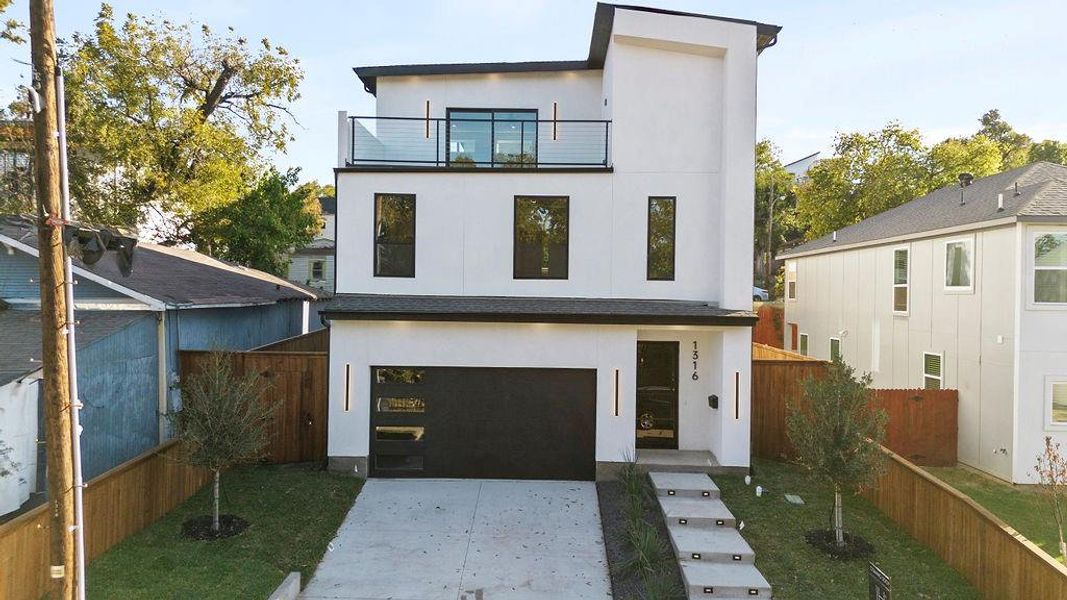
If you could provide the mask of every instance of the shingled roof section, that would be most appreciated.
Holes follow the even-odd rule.
[[[961,205],[961,188],[957,185],[946,186],[914,200],[837,231],[836,242],[831,234],[782,252],[780,259],[811,253],[833,252],[835,248],[884,240],[964,226],[1010,219],[1022,220],[1061,217],[1067,220],[1067,166],[1046,162],[1039,162],[972,181],[971,185],[962,189],[964,201]],[[1003,210],[998,210],[998,197],[1003,194]]]
[[[42,350],[42,325],[39,311],[0,309],[0,381],[0,385],[4,385],[26,374],[31,373],[41,368]],[[122,329],[131,323],[155,314],[147,311],[95,311],[80,311],[76,312],[77,328],[76,340],[79,349],[87,346],[98,340]]]
[[[752,326],[757,319],[752,311],[723,309],[702,301],[601,298],[453,296],[423,295],[337,294],[318,311],[330,319],[490,322],[614,324],[705,325]]]
[[[90,267],[75,259],[75,266],[100,276],[116,284],[173,306],[244,305],[269,304],[285,300],[314,300],[317,296],[314,291],[270,274],[212,258],[194,251],[144,242],[139,242],[134,254],[134,267],[130,277],[123,276],[112,257],[106,257]],[[32,247],[37,248],[37,239],[32,224],[24,219],[0,218],[0,234]]]

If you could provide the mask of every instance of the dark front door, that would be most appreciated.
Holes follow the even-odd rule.
[[[372,372],[370,475],[380,477],[434,477],[592,480],[595,474],[595,435],[596,371],[583,369],[408,367],[375,367]]]
[[[637,349],[636,447],[641,448],[663,448],[676,449],[678,445],[678,376],[679,344],[675,342],[638,342]]]

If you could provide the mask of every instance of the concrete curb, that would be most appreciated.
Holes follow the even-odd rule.
[[[300,589],[301,576],[299,572],[290,572],[289,574],[269,597],[268,600],[295,600],[299,597]]]

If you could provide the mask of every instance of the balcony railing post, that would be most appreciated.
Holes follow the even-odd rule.
[[[606,168],[608,165],[609,139],[609,127],[610,121],[605,121],[604,124],[605,131],[604,132],[604,151],[603,164]]]
[[[436,156],[435,159],[435,166],[440,166],[441,142],[440,131],[440,127],[441,123],[440,119],[435,119],[435,137],[434,139]]]
[[[356,129],[355,127],[356,121],[355,117],[351,117],[349,125],[350,125],[350,154],[351,154],[349,162],[350,165],[354,165],[356,157],[356,150],[355,146],[356,140],[355,135]]]

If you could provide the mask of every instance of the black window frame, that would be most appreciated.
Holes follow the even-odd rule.
[[[660,196],[648,196],[646,223],[646,281],[674,281],[676,277],[677,237],[677,196],[658,195]],[[671,239],[671,268],[669,277],[654,277],[652,273],[652,211],[653,201],[669,200],[672,206],[670,235]]]
[[[490,163],[473,163],[473,167],[502,168],[532,168],[538,165],[538,156],[539,148],[538,139],[540,123],[539,116],[539,109],[533,108],[491,108],[481,107],[475,108],[453,107],[446,107],[444,152],[446,166],[453,166],[450,148],[452,112],[483,113],[489,114],[490,132]],[[533,162],[529,164],[510,165],[496,162],[494,149],[496,137],[494,113],[529,113],[533,114],[533,119],[513,122],[534,122],[533,153]]]
[[[401,193],[377,192],[374,196],[373,206],[374,214],[372,225],[373,276],[387,278],[415,278],[416,274],[417,232],[417,202],[415,194]],[[379,200],[384,196],[410,198],[412,205],[412,233],[410,274],[381,274],[380,270],[378,246],[382,243],[378,241],[379,205]],[[407,245],[394,243],[391,245]]]
[[[513,203],[513,279],[518,280],[569,280],[569,251],[570,229],[570,196],[538,194],[530,195],[519,194],[514,196]],[[565,256],[563,274],[559,276],[545,276],[539,275],[531,276],[519,274],[518,235],[518,206],[520,199],[537,199],[562,199],[565,205],[566,216],[567,220],[566,227],[566,238],[563,251]]]

